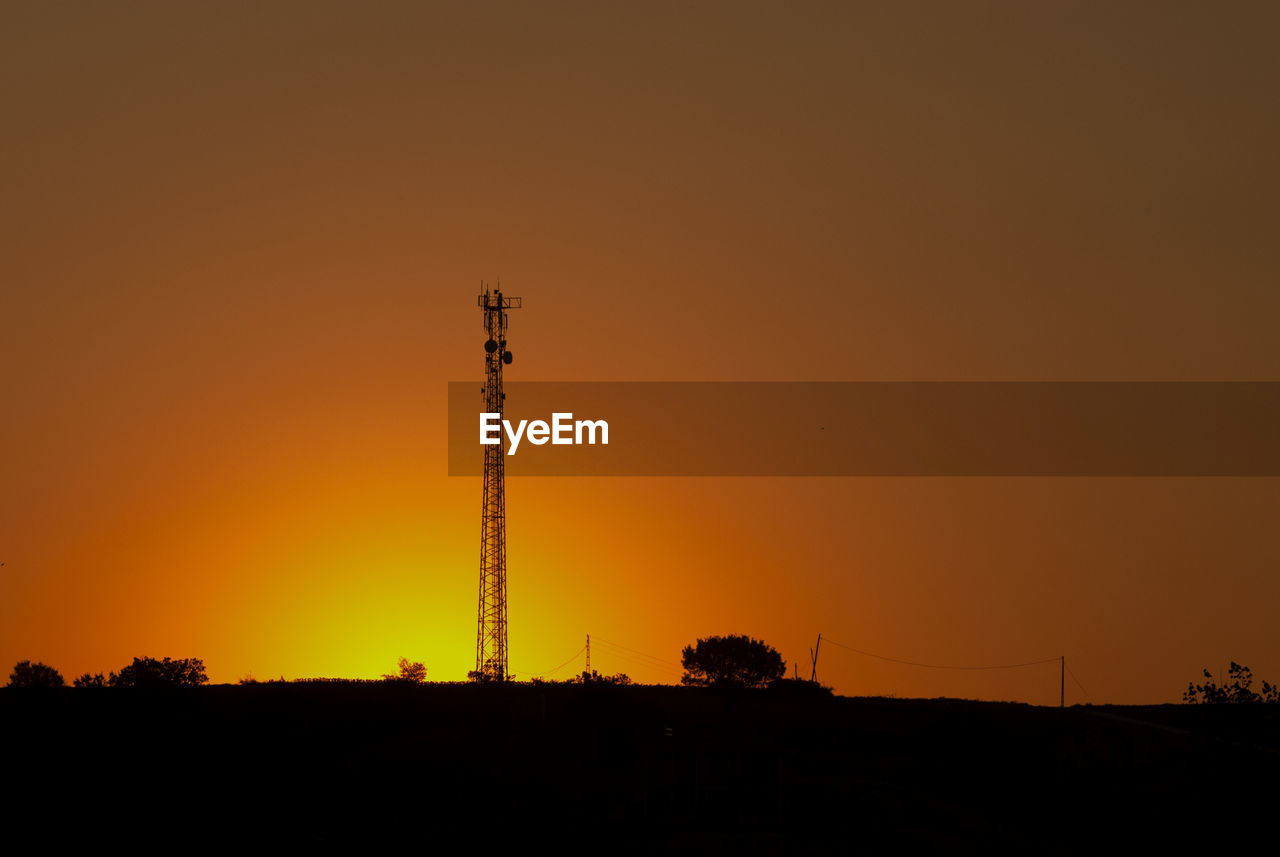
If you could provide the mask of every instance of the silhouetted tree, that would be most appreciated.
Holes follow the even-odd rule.
[[[716,685],[729,685],[751,687],[762,687],[785,676],[785,663],[777,651],[763,642],[743,635],[732,635],[724,637],[716,636],[698,639],[694,646],[686,646],[682,653],[682,664],[686,672],[681,680],[683,684],[699,686]]]
[[[1185,703],[1280,703],[1280,688],[1263,680],[1261,694],[1252,690],[1253,676],[1250,668],[1231,661],[1228,670],[1227,682],[1220,687],[1206,668],[1202,673],[1206,681],[1200,685],[1190,682],[1182,697]]]
[[[172,659],[166,657],[162,660],[147,657],[135,658],[132,663],[121,670],[119,674],[112,673],[108,681],[111,686],[122,687],[195,687],[208,682],[203,661],[196,658]]]
[[[427,669],[423,662],[411,662],[406,658],[401,657],[398,662],[399,674],[384,674],[383,679],[389,681],[401,681],[415,683],[425,682]]]
[[[107,686],[107,681],[102,673],[91,674],[86,673],[75,679],[73,683],[75,687],[103,687]]]
[[[24,659],[16,664],[10,676],[8,686],[18,688],[44,687],[49,688],[63,687],[65,683],[63,678],[57,670],[40,662],[33,663]]]

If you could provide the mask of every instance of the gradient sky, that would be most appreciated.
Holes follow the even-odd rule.
[[[402,655],[426,661],[431,679],[460,679],[474,664],[480,482],[446,477],[445,382],[483,376],[483,333],[474,298],[483,277],[526,299],[512,321],[513,380],[1280,380],[1280,160],[1280,6],[1153,2],[841,4],[6,3],[0,28],[0,354],[0,666],[40,659],[70,676],[119,668],[135,655],[203,657],[212,679],[380,675]],[[902,659],[967,665],[1065,657],[1096,701],[1171,702],[1200,671],[1236,660],[1280,679],[1278,481],[1269,479],[523,479],[508,483],[512,670],[521,678],[555,667],[593,636],[668,660],[665,668],[598,644],[592,665],[651,681],[677,678],[680,647],[705,634],[751,633],[803,662],[816,634]],[[819,675],[843,693],[1058,701],[1057,667],[986,673],[929,671],[880,662],[825,648]]]

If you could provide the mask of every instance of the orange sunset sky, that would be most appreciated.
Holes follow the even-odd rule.
[[[0,32],[0,403],[0,668],[39,659],[71,676],[120,668],[136,655],[204,658],[212,682],[303,676],[378,677],[403,656],[426,662],[431,679],[461,679],[474,664],[481,482],[446,476],[446,382],[483,377],[479,282],[497,280],[526,304],[511,320],[512,380],[1280,380],[1280,159],[1280,5],[1151,3],[233,3],[5,4]],[[593,636],[593,667],[647,681],[676,681],[680,647],[705,634],[751,633],[803,663],[816,635],[901,659],[950,664],[1008,663],[1062,655],[1097,702],[1172,702],[1200,671],[1242,661],[1261,678],[1280,679],[1278,480],[1190,478],[511,478],[507,494],[511,667],[519,679],[552,669]],[[843,694],[948,695],[1057,704],[1057,665],[1002,672],[942,672],[895,665],[824,647],[819,676]],[[1067,703],[1087,699],[1068,678]]]

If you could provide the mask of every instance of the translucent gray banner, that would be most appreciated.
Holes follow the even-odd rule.
[[[1280,476],[1280,382],[906,382],[514,382],[507,384],[503,450],[507,476]],[[484,452],[479,433],[484,407],[480,381],[449,383],[449,475],[474,477],[483,471]],[[598,425],[575,427],[577,421],[607,421],[607,445]],[[553,414],[563,414],[557,438]],[[548,423],[545,434],[533,421]]]

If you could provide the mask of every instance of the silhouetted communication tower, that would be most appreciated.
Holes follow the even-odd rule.
[[[483,447],[485,454],[478,619],[476,650],[476,674],[486,679],[504,681],[509,678],[507,620],[504,467],[506,441],[503,433],[499,432],[500,443]],[[483,292],[478,299],[488,337],[485,343],[486,358],[485,413],[504,413],[503,366],[512,363],[512,354],[507,348],[508,311],[521,308],[521,298],[504,297],[500,290],[492,291],[482,285]]]

